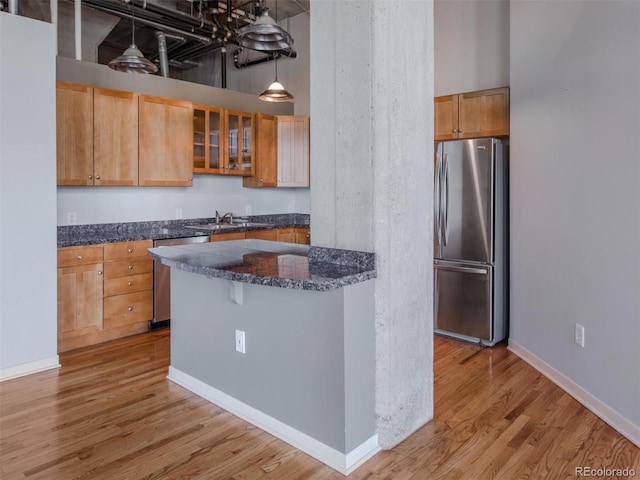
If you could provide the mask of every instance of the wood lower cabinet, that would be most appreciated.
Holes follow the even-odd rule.
[[[270,229],[268,230],[264,230],[246,231],[246,239],[258,239],[272,241],[278,241],[278,229]]]
[[[282,228],[278,229],[277,241],[291,243],[306,244],[310,244],[310,240],[309,227],[290,227],[288,228]]]
[[[486,137],[496,137],[509,135],[509,88],[491,89],[438,97],[434,98],[434,134],[435,140],[444,140]]]
[[[232,240],[241,240],[245,239],[245,232],[229,232],[231,233],[211,234],[209,237],[209,241],[212,242]]]
[[[58,248],[58,351],[61,352],[147,331],[147,322],[153,318],[153,262],[145,250],[153,245],[150,240],[78,247]]]

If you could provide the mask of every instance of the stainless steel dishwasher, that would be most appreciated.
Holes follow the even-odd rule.
[[[154,319],[149,321],[149,330],[153,330],[169,326],[171,310],[170,305],[170,268],[158,261],[154,261]],[[209,236],[197,236],[190,237],[156,240],[154,242],[154,247],[171,246],[200,243],[205,243],[209,241]]]

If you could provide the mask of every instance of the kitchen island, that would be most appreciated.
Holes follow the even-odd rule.
[[[168,378],[311,455],[346,475],[379,450],[376,432],[374,383],[375,375],[374,297],[373,280],[376,274],[373,254],[258,240],[232,241],[149,249],[154,258],[171,267],[172,301],[171,364]]]

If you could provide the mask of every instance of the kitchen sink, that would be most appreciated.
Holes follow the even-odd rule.
[[[243,227],[270,227],[270,224],[253,222],[245,221],[235,221],[232,223],[211,223],[199,224],[185,225],[185,228],[207,231],[225,230]]]

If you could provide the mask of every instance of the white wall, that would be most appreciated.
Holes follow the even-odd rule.
[[[540,1],[511,3],[511,345],[548,365],[552,371],[583,390],[607,418],[626,428],[626,435],[640,445],[640,189],[640,90],[640,3],[634,1],[566,2]],[[578,322],[586,328],[584,349],[574,343],[574,324]]]
[[[216,210],[231,211],[236,214],[245,214],[249,206],[252,214],[297,212],[295,213],[310,213],[309,189],[281,188],[256,189],[243,188],[241,177],[194,175],[194,187],[58,187],[57,225],[68,225],[68,212],[76,212],[77,224],[176,219],[176,209],[182,209],[182,218],[212,216]],[[291,114],[292,104],[263,102],[254,95],[156,76],[126,74],[114,71],[105,66],[58,57],[57,79],[62,80],[187,100],[197,103],[254,112],[265,112],[277,114]]]
[[[55,30],[53,25],[0,12],[0,379],[57,365],[56,278],[55,167]]]
[[[69,212],[76,212],[77,224],[108,223],[138,221],[167,220],[177,218],[176,209],[182,209],[182,218],[192,218],[213,217],[217,209],[221,213],[230,211],[237,215],[247,214],[249,206],[251,214],[292,213],[310,213],[309,189],[242,188],[242,179],[238,177],[226,177],[214,175],[194,175],[193,187],[58,187],[58,225],[67,225]]]
[[[436,0],[434,6],[435,28],[435,54],[434,61],[435,81],[434,92],[436,96],[505,86],[509,86],[509,0]]]

